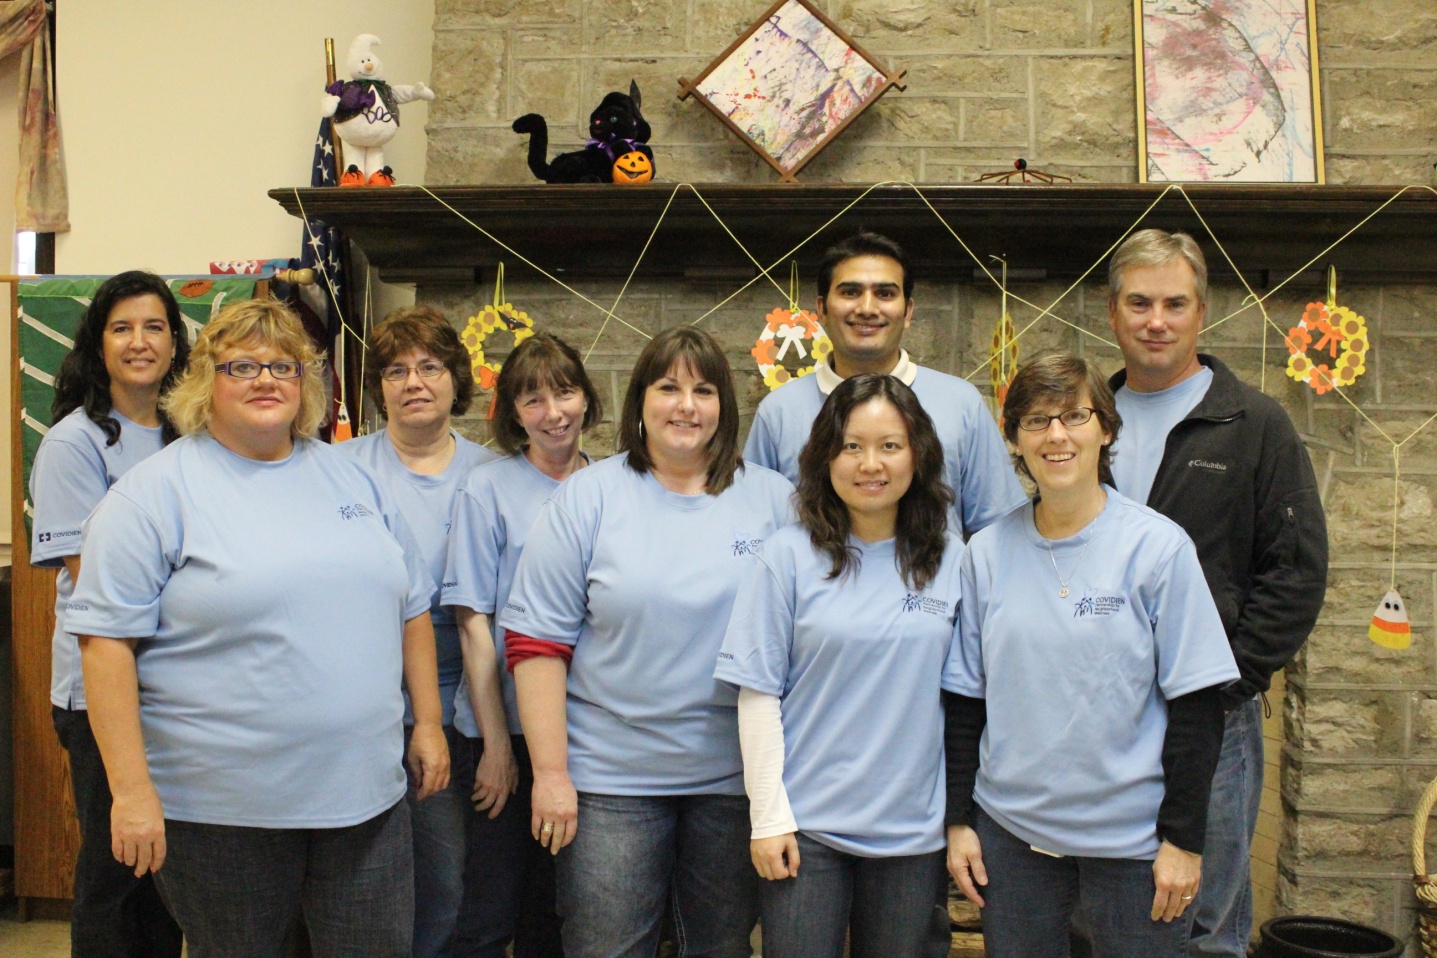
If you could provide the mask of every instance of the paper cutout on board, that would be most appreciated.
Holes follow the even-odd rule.
[[[1387,592],[1375,612],[1368,630],[1369,639],[1386,648],[1400,650],[1408,648],[1411,643],[1410,624],[1405,604],[1399,593],[1395,589]]]

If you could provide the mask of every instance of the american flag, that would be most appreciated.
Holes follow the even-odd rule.
[[[315,311],[321,315],[326,326],[333,401],[332,406],[332,441],[342,441],[351,436],[351,427],[343,397],[342,377],[343,335],[342,311],[345,303],[346,277],[344,267],[342,236],[337,229],[330,228],[321,220],[308,217],[302,235],[302,253],[297,268],[314,268],[319,296],[307,297]],[[311,187],[337,187],[338,177],[331,118],[322,118],[315,142],[311,172]]]
[[[318,284],[323,291],[329,308],[327,322],[331,343],[341,331],[339,306],[343,305],[346,279],[343,268],[341,235],[319,219],[308,218],[302,236],[302,253],[298,264],[300,268],[315,268]],[[311,175],[311,187],[336,187],[338,180],[330,118],[322,118],[315,144]]]

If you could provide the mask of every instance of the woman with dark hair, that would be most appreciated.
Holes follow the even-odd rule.
[[[511,939],[515,958],[562,958],[558,919],[554,911],[554,857],[530,839],[532,764],[519,721],[512,676],[497,666],[505,651],[505,631],[492,621],[507,601],[526,538],[542,506],[564,480],[590,462],[579,446],[583,433],[602,419],[602,403],[575,350],[556,336],[541,332],[525,340],[505,359],[496,384],[493,426],[495,442],[509,457],[474,470],[455,499],[449,556],[441,601],[454,608],[464,646],[465,678],[456,701],[455,727],[468,739],[467,762],[456,766],[455,777],[467,791],[471,786],[474,810],[466,816],[468,844],[464,902],[460,913],[455,953],[466,958],[502,958]]]
[[[55,630],[52,641],[52,720],[69,758],[71,783],[82,841],[75,862],[72,944],[74,955],[180,956],[180,930],[163,906],[148,874],[139,878],[110,855],[111,794],[89,721],[77,638],[63,628],[63,614],[79,574],[81,525],[113,484],[131,467],[159,450],[176,435],[159,402],[187,362],[189,347],[176,299],[163,279],[147,271],[128,271],[106,280],[95,293],[57,376],[50,429],[39,447],[29,481],[34,514],[30,559],[35,567],[58,568]]]
[[[1191,902],[1199,883],[1210,786],[1224,731],[1219,690],[1239,674],[1191,540],[1178,525],[1111,488],[1110,449],[1122,426],[1111,391],[1096,365],[1075,355],[1055,354],[1030,361],[1013,379],[1004,407],[1003,434],[1017,447],[1016,468],[1036,484],[1036,498],[973,536],[963,561],[959,636],[943,672],[948,779],[948,869],[968,898],[984,907],[985,948],[993,958],[1055,958],[1068,955],[1070,916],[1081,906],[1098,958],[1138,958],[1186,953]]]
[[[766,958],[841,958],[847,938],[853,958],[946,957],[951,945],[945,898],[943,813],[942,716],[939,682],[959,609],[962,540],[946,528],[953,492],[943,481],[943,449],[933,425],[910,388],[891,375],[864,374],[845,380],[828,396],[799,459],[798,522],[770,536],[740,591],[714,675],[739,687],[738,716],[752,827],[751,857],[762,883],[763,951]]]
[[[368,469],[315,437],[328,409],[323,362],[296,316],[272,299],[230,303],[201,330],[186,372],[164,400],[181,438],[128,472],[86,522],[82,572],[65,616],[80,640],[93,725],[114,797],[111,851],[137,874],[150,873],[182,928],[190,958],[282,958],[288,927],[303,914],[316,955],[410,956],[414,890],[409,810],[405,797],[403,687],[411,697],[415,722],[406,755],[423,799],[447,786],[449,759],[442,730],[430,609],[435,585],[394,501]]]
[[[729,366],[715,339],[690,325],[664,330],[643,348],[630,379],[617,431],[621,454],[570,476],[543,507],[529,536],[499,625],[507,630],[506,657],[514,669],[520,715],[534,768],[531,830],[538,842],[557,855],[557,898],[567,958],[652,958],[669,894],[686,953],[724,958],[746,958],[757,910],[756,883],[747,860],[747,812],[733,691],[713,679],[712,668],[739,585],[761,541],[787,522],[792,485],[776,472],[742,463],[738,445],[738,408]]]
[[[470,358],[458,335],[442,314],[427,305],[397,309],[371,331],[364,361],[364,382],[387,426],[379,431],[338,445],[372,471],[393,500],[417,542],[433,580],[430,614],[434,627],[443,728],[450,750],[451,769],[462,749],[454,729],[455,696],[463,670],[459,633],[452,611],[440,603],[440,589],[448,554],[450,518],[458,489],[475,467],[498,458],[494,453],[456,433],[450,421],[467,410],[475,392]],[[463,892],[465,849],[466,785],[452,774],[449,787],[419,803],[414,781],[406,793],[411,810],[415,878],[414,958],[436,958],[450,954]],[[406,734],[412,734],[414,715],[406,698]]]

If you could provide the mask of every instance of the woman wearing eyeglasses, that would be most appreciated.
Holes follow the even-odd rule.
[[[91,516],[86,528],[81,576],[66,611],[68,627],[80,636],[91,719],[114,796],[112,853],[139,874],[151,871],[194,956],[282,956],[286,929],[302,911],[317,954],[409,955],[412,945],[413,891],[411,843],[403,767],[403,682],[412,698],[415,723],[407,757],[422,799],[446,786],[448,771],[429,609],[435,585],[393,500],[367,469],[313,438],[326,413],[321,361],[296,318],[275,301],[249,301],[229,306],[202,330],[185,373],[163,404],[182,438],[127,473]]]
[[[382,430],[339,445],[374,472],[414,534],[435,586],[429,611],[434,625],[443,726],[453,768],[456,744],[455,695],[464,669],[454,612],[438,602],[447,559],[451,513],[457,491],[474,468],[499,456],[457,434],[451,426],[451,417],[466,412],[475,393],[470,358],[453,327],[432,307],[418,306],[395,311],[371,331],[364,362],[364,382],[386,424]],[[417,802],[417,782],[407,792],[413,823],[415,884],[414,957],[429,958],[449,954],[464,887],[466,784],[452,778],[449,787],[422,802]],[[406,709],[406,726],[412,729],[413,711]]]
[[[1208,798],[1224,725],[1218,691],[1239,675],[1190,538],[1174,522],[1120,495],[1111,485],[1110,448],[1122,425],[1111,392],[1096,365],[1074,355],[1056,354],[1034,360],[1018,371],[1003,409],[1003,433],[1017,448],[1016,466],[1038,489],[1034,499],[971,538],[963,563],[959,634],[942,677],[947,728],[949,870],[966,895],[984,908],[985,948],[993,958],[1044,958],[1068,955],[1068,924],[1075,907],[1084,910],[1098,958],[1183,954],[1200,874]]]

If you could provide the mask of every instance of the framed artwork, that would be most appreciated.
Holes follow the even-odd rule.
[[[1315,0],[1134,0],[1136,78],[1140,182],[1250,182],[1325,183],[1315,6]]]
[[[681,100],[693,95],[789,182],[858,115],[891,88],[905,89],[900,83],[906,71],[891,72],[806,0],[779,0],[694,79],[679,78]]]

